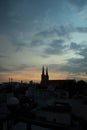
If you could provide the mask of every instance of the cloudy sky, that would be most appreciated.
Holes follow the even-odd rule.
[[[32,80],[36,81],[36,80],[40,81],[41,71],[43,65],[48,67],[49,71],[50,79],[72,79],[81,80],[79,79],[87,80],[87,0],[0,0],[0,82],[7,81],[9,77],[12,77],[14,81],[21,81],[19,80],[27,81]]]

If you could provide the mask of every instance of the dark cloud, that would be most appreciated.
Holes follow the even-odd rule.
[[[87,68],[87,58],[78,59],[76,58],[72,58],[74,59],[70,59],[69,62],[69,63],[72,67],[72,72],[85,72],[86,74]]]
[[[22,43],[16,43],[18,44],[13,44],[13,45],[15,48],[15,52],[17,52],[21,51],[22,53],[22,51],[26,46],[27,48],[26,44]]]
[[[8,72],[21,71],[27,68],[31,68],[36,66],[33,65],[21,64],[19,65],[9,65],[9,69],[8,67],[4,67],[0,66],[0,72]]]
[[[83,71],[87,64],[86,62],[87,62],[86,60],[85,62],[85,58],[79,58],[81,59],[75,58],[73,58],[68,61],[68,62],[71,66],[72,64],[72,67],[76,68],[78,71],[79,69],[79,72]],[[75,70],[75,71],[76,71],[77,70]]]
[[[77,57],[77,55],[75,58],[71,58],[67,60],[67,63],[59,65],[55,64],[57,65],[53,64],[49,66],[52,68],[57,72],[58,71],[73,73],[73,74],[86,73],[87,69],[87,46],[85,45],[78,44],[74,42],[71,42],[70,46],[70,50],[71,49],[76,52],[76,54],[80,56],[81,57]],[[63,44],[59,46],[59,54],[64,53],[62,51],[64,47],[65,49],[64,44]],[[50,52],[49,53],[53,54],[51,53],[58,54],[57,50],[58,52],[57,48],[56,51],[52,51],[49,49]],[[52,46],[53,47],[53,43],[51,44]],[[56,47],[57,46],[54,47],[55,49]]]
[[[86,73],[87,69],[87,46],[82,46],[84,45],[80,46],[82,45],[72,44],[72,49],[74,49],[76,53],[80,55],[81,56],[83,57],[81,58],[79,58],[75,57],[77,58],[72,58],[68,60],[68,64],[65,66],[62,67],[64,68],[61,68],[67,71],[74,72],[74,73],[77,72],[82,72]],[[75,48],[76,45],[76,50]]]
[[[8,72],[10,70],[1,66],[0,67],[0,72]]]
[[[80,27],[75,27],[75,28],[71,25],[66,27],[64,26],[60,26],[56,28],[46,30],[36,33],[36,35],[34,36],[39,37],[45,38],[56,37],[65,38],[70,39],[71,37],[71,33],[77,32],[80,33],[87,33],[87,27],[85,26],[86,27],[82,27],[78,26]]]
[[[53,48],[58,48],[62,49],[63,43],[64,45],[64,40],[58,39],[60,40],[53,40],[53,42],[49,45]]]
[[[37,47],[43,45],[43,41],[41,40],[32,40],[29,44],[30,47]]]
[[[44,41],[46,41],[48,37],[49,38],[57,37],[63,39],[68,38],[70,41],[70,34],[76,32],[83,33],[87,33],[87,27],[79,27],[73,28],[72,26],[68,27],[60,26],[59,27],[51,29],[46,30],[39,32],[38,32],[34,35],[33,35],[32,39],[28,39],[28,36],[27,37],[27,38],[26,38],[22,36],[22,40],[20,37],[16,38],[18,36],[13,36],[10,38],[11,42],[15,48],[16,53],[17,52],[21,51],[25,48],[32,47],[39,47],[45,45],[43,44],[47,45],[48,44]],[[59,49],[58,52],[56,48],[55,51],[53,46],[53,49],[51,44],[51,47],[47,48],[47,51],[50,55],[51,53],[55,54],[58,53]],[[74,45],[76,44],[72,42],[70,48],[70,49],[74,49],[80,46],[78,45]],[[60,49],[59,45],[58,46]],[[29,40],[29,44],[28,42]],[[49,42],[48,40],[47,42]],[[53,45],[54,47],[54,44]]]
[[[25,69],[28,68],[34,67],[34,65],[21,64],[19,65],[11,65],[10,67],[10,71],[20,71]]]
[[[84,9],[85,5],[87,4],[87,0],[68,0],[70,4],[78,9],[78,11],[82,11],[80,10]]]
[[[14,45],[21,47],[23,47],[27,45],[24,43],[17,43]]]
[[[72,71],[76,71],[77,73],[77,71],[82,72],[86,72],[87,70],[87,45],[82,44],[84,45],[80,44],[79,44],[72,42],[70,46],[70,49],[73,49],[76,53],[77,54],[81,56],[83,58],[72,58],[68,60],[68,65],[69,63],[72,67]]]
[[[66,64],[68,65],[63,65],[60,67],[60,71],[63,71],[61,72],[65,71],[71,73],[78,73],[82,71],[79,71],[79,67],[74,66],[76,65]]]
[[[60,26],[57,31],[58,36],[61,36],[59,37],[64,36],[68,38],[69,38],[69,32],[70,32],[69,28],[62,26]]]
[[[23,64],[22,64],[18,66],[17,65],[13,65],[13,70],[20,71],[18,70],[23,70],[29,67],[29,65]]]
[[[66,27],[62,26],[59,26],[59,27],[47,30],[42,31],[36,34],[36,36],[39,36],[45,38],[56,36],[69,38],[70,29]]]
[[[70,63],[66,63],[68,64],[60,64],[62,65],[58,64],[50,64],[49,67],[52,71],[59,72],[59,71],[62,72],[67,72],[75,74],[73,73],[79,73],[84,71],[82,69],[81,72],[79,66],[74,65],[73,63],[73,65]]]
[[[23,35],[23,33],[19,31],[20,32],[14,33],[16,32],[10,33],[9,32],[7,36],[10,43],[11,43],[14,48],[16,52],[21,51],[23,51],[21,50],[25,48],[28,47],[28,43],[26,42],[27,40],[26,41],[27,37],[29,36],[26,36],[26,38],[25,40],[25,32]],[[29,34],[26,34],[27,35]]]
[[[77,51],[81,49],[82,46],[81,45],[74,42],[71,42],[70,47],[70,49],[77,50]]]
[[[64,53],[65,50],[67,46],[65,45],[64,44],[64,40],[53,40],[52,42],[48,47],[47,49],[46,47],[45,53],[53,55],[54,54],[60,54]]]
[[[23,70],[29,68],[35,68],[36,66],[32,64],[21,64],[19,65],[13,65],[13,70],[18,71]]]
[[[81,55],[86,59],[87,57],[87,47],[86,47],[82,49],[81,49],[79,53]]]
[[[0,55],[0,58],[8,58],[8,56],[4,55]]]
[[[52,30],[45,30],[43,31],[42,31],[36,34],[36,36],[40,36],[45,38],[48,37],[55,35],[56,35],[56,31]]]
[[[87,43],[85,42],[83,42],[78,44],[74,42],[71,42],[70,45],[70,49],[74,50],[77,54],[82,55],[84,57],[86,57],[87,55],[87,45],[83,43]]]
[[[15,51],[17,52],[22,51],[25,47],[29,47],[27,46],[29,45],[24,42],[20,40],[12,39],[11,38],[11,42],[14,47],[15,47]]]
[[[29,33],[26,33],[26,32],[23,34],[21,33],[21,34],[19,33],[18,36],[15,35],[15,36],[12,35],[12,37],[9,38],[12,44],[15,47],[15,50],[16,52],[22,51],[23,49],[26,49],[26,48],[31,48],[31,47],[34,48],[34,47],[39,47],[39,46],[42,46],[44,44],[44,40],[43,39],[42,40],[34,36],[34,35],[29,39]],[[19,36],[19,37],[18,37]]]
[[[76,53],[77,54],[83,57],[81,58],[75,58],[69,59],[69,62],[68,60],[69,64],[77,65],[79,69],[80,69],[86,68],[87,64],[87,46],[85,45],[83,45],[72,42],[70,46],[70,49],[73,49]],[[82,68],[82,67],[83,67],[84,68]]]
[[[86,61],[83,57],[83,59],[73,58],[71,59],[69,59],[67,63],[63,64],[59,65],[61,64],[55,64],[57,65],[54,64],[50,65],[50,68],[56,72],[58,71],[65,72],[74,73],[72,74],[81,73],[86,73],[87,71],[87,58]]]
[[[77,27],[76,30],[78,32],[83,33],[87,33],[87,27]]]

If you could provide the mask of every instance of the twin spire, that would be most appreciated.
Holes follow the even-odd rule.
[[[46,84],[47,84],[49,80],[48,69],[46,66],[46,74],[45,72],[44,65],[42,68],[41,81],[42,86],[46,86]]]
[[[44,67],[43,65],[42,71],[42,75],[45,75],[45,72]],[[46,67],[46,76],[48,76],[48,67]]]

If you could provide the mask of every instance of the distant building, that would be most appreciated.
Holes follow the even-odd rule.
[[[41,80],[41,85],[45,87],[47,84],[49,80],[48,69],[46,66],[46,72],[45,74],[44,65],[42,69]]]
[[[70,92],[74,91],[73,90],[76,86],[76,80],[72,79],[67,79],[63,80],[65,79],[61,80],[57,79],[59,80],[49,80],[48,68],[46,66],[46,73],[43,65],[42,69],[41,80],[41,86],[44,88],[51,88],[51,90],[53,86],[53,90],[62,89],[68,90]]]

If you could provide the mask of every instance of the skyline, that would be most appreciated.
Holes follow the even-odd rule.
[[[74,79],[78,80],[82,79],[87,81],[87,25],[87,1],[85,0],[7,0],[9,1],[4,0],[0,0],[0,82],[8,81],[9,77],[11,77],[16,81],[21,81],[19,80],[28,81],[32,80],[35,81],[40,81],[41,77],[41,73],[42,67],[43,65],[48,67],[49,73],[49,78],[52,79]]]

